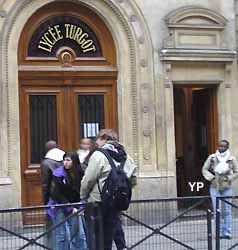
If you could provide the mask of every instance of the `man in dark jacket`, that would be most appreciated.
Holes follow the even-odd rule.
[[[51,141],[46,142],[45,149],[46,147],[46,152],[47,152],[44,159],[41,163],[41,179],[42,187],[43,201],[46,206],[49,200],[51,184],[52,179],[53,171],[62,164],[63,156],[65,152],[59,149],[55,141],[49,140]],[[54,235],[52,231],[46,235],[45,241],[45,245],[49,247],[50,248],[54,249]],[[46,230],[53,226],[51,218],[47,215],[46,220]]]

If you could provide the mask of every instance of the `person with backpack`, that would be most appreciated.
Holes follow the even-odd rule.
[[[118,141],[117,133],[111,129],[102,129],[97,136],[96,141],[99,149],[94,151],[89,160],[88,166],[86,169],[85,174],[82,180],[80,194],[81,198],[90,202],[100,202],[100,207],[103,226],[103,240],[104,250],[112,250],[112,243],[116,224],[119,217],[118,216],[119,212],[128,208],[131,197],[131,187],[136,184],[136,166],[133,160],[126,152],[123,146]],[[100,225],[96,225],[96,249],[100,249],[98,242],[100,241],[99,236],[99,231]]]
[[[232,196],[232,189],[231,185],[234,180],[238,177],[238,164],[236,158],[232,156],[229,150],[229,142],[226,140],[221,140],[218,145],[218,147],[215,153],[210,155],[209,156],[203,166],[202,171],[204,178],[210,182],[210,193],[212,201],[214,216],[216,222],[216,196]],[[231,239],[231,233],[232,219],[231,206],[225,202],[222,210],[222,214],[224,218],[224,223],[221,217],[220,232],[220,239]]]

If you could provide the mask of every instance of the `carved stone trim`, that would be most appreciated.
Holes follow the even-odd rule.
[[[169,29],[170,37],[165,38],[163,42],[163,46],[167,48],[171,48],[173,46],[177,48],[181,48],[212,49],[227,49],[228,44],[225,40],[224,33],[223,31],[228,20],[220,14],[210,9],[204,8],[197,6],[187,6],[185,7],[179,8],[171,12],[165,17],[165,21]],[[204,19],[201,23],[200,19]]]
[[[127,21],[119,9],[112,1],[104,0],[104,2],[108,4],[113,11],[117,16],[121,22],[128,37],[130,52],[130,64],[131,70],[130,68],[131,74],[131,90],[132,96],[131,100],[132,104],[132,118],[133,138],[133,148],[134,158],[137,165],[139,163],[138,154],[139,151],[138,146],[138,127],[137,120],[138,122],[137,111],[137,97],[136,76],[136,58],[135,54],[136,54],[135,50],[136,50],[134,42],[133,37],[130,30],[129,25]]]
[[[161,54],[160,55],[161,61],[205,61],[226,62],[233,62],[236,56],[236,51],[228,50],[222,50],[224,51],[218,50],[203,50],[183,49],[177,49],[167,48],[161,50]]]
[[[164,64],[165,80],[165,86],[166,88],[170,88],[172,86],[171,75],[172,65],[168,63],[166,64]]]
[[[169,27],[171,26],[178,25],[180,21],[186,18],[191,18],[194,16],[198,16],[198,15],[212,21],[217,28],[224,28],[225,24],[226,26],[227,20],[223,16],[216,12],[212,10],[206,8],[202,8],[199,6],[188,6],[180,8],[179,8],[170,12],[165,18],[165,20]]]
[[[5,18],[7,14],[7,12],[3,10],[0,10],[0,17]]]
[[[8,155],[8,164],[7,175],[10,175],[10,173],[12,169],[12,165],[11,163],[13,159],[12,160],[11,149],[11,145],[13,145],[10,128],[10,107],[9,84],[9,77],[8,79],[9,73],[9,65],[8,50],[8,46],[11,32],[16,22],[18,16],[31,1],[32,0],[27,0],[23,2],[21,1],[17,1],[14,5],[12,9],[8,14],[5,20],[5,24],[3,25],[4,29],[0,38],[0,48],[2,48],[5,57],[4,60],[4,65],[5,69],[3,74],[1,75],[4,75],[5,84],[4,85],[6,89],[7,107],[7,137],[8,141],[7,145]],[[4,32],[6,33],[7,32],[5,41],[4,45],[3,42]]]
[[[232,68],[232,64],[230,63],[226,63],[225,68],[225,88],[231,88],[232,86],[231,76]]]

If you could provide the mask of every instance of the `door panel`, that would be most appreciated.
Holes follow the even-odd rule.
[[[60,120],[58,115],[62,112],[64,101],[64,90],[59,88],[54,88],[50,89],[46,88],[27,88],[29,87],[21,89],[20,102],[21,141],[21,166],[23,182],[22,181],[23,193],[23,203],[28,206],[33,205],[41,205],[40,172],[40,162],[45,153],[44,145],[47,140],[52,139],[57,140],[61,145],[63,140],[61,140],[63,133],[64,121]]]

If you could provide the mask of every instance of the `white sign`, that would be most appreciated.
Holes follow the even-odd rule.
[[[84,137],[96,137],[97,133],[98,135],[99,129],[99,123],[85,123],[83,124],[84,130]]]

